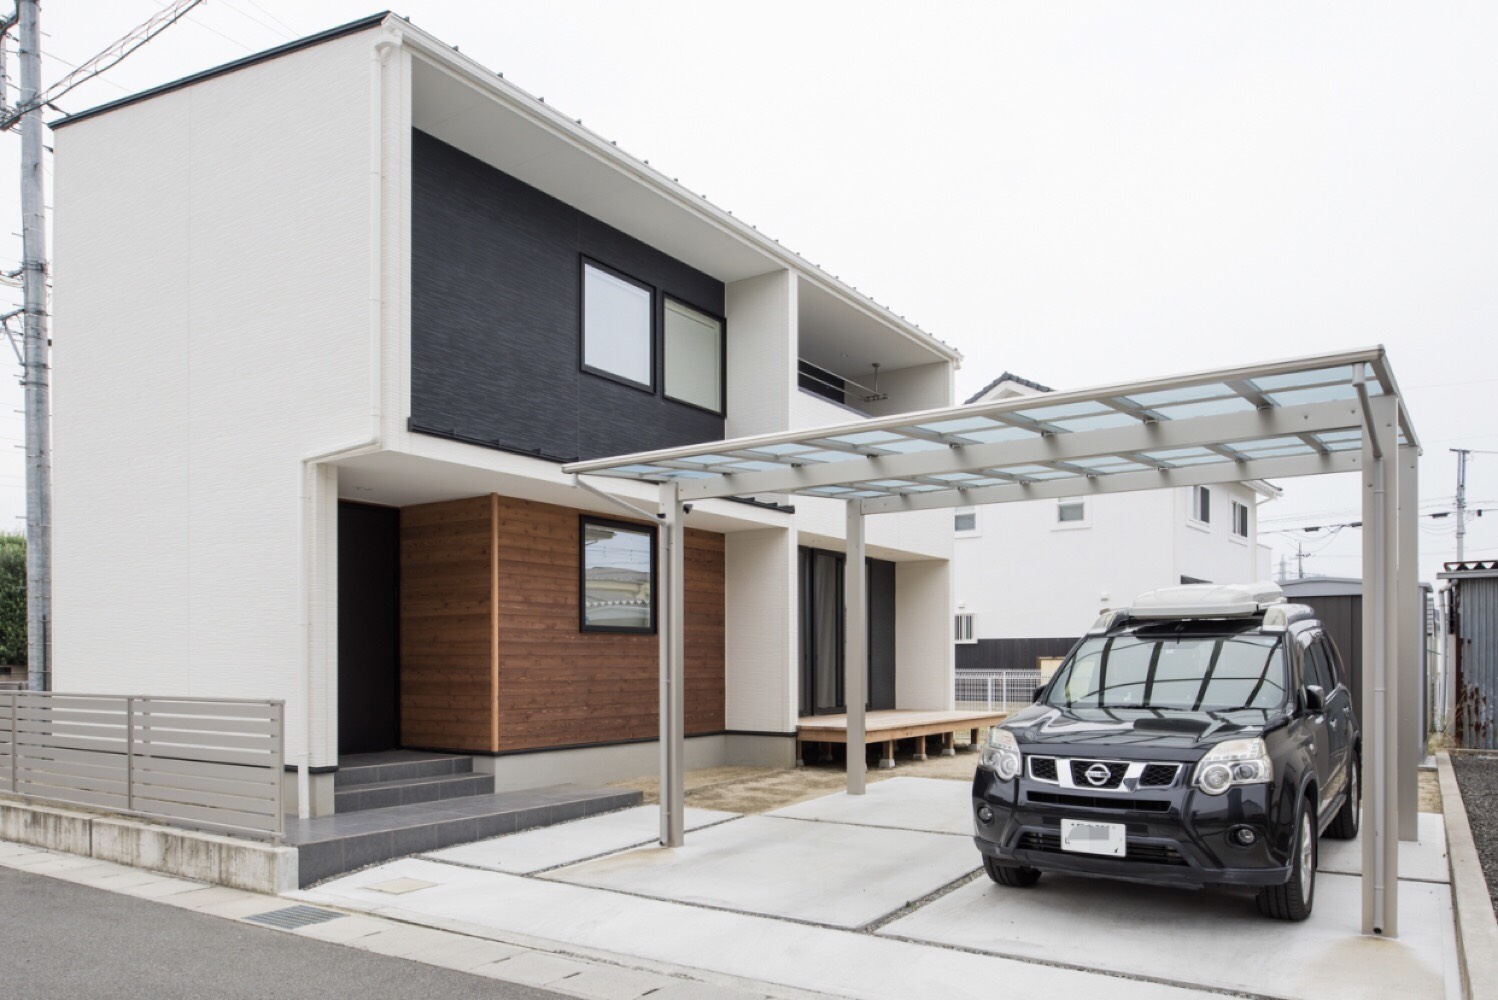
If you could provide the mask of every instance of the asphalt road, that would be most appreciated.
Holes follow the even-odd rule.
[[[107,997],[122,1000],[204,1000],[210,998],[269,1000],[331,1000],[346,997],[364,1000],[441,998],[445,1000],[555,1000],[557,994],[358,950],[0,867],[0,995],[9,1000],[69,1000]]]

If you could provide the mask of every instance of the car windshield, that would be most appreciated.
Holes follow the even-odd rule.
[[[1222,711],[1274,708],[1283,701],[1286,691],[1285,659],[1281,654],[1281,637],[1274,635],[1193,636],[1153,636],[1123,635],[1109,638],[1087,638],[1060,670],[1047,690],[1046,703],[1056,707],[1111,709],[1154,709],[1192,711]]]

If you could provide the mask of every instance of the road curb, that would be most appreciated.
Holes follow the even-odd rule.
[[[1437,756],[1456,927],[1457,947],[1462,979],[1463,996],[1468,1000],[1498,996],[1498,924],[1449,754],[1443,750]]]

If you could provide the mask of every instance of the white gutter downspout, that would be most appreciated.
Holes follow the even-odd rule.
[[[383,283],[383,75],[387,55],[403,41],[397,33],[374,44],[370,59],[370,96],[371,118],[369,188],[370,233],[368,362],[369,366],[369,434],[363,439],[302,458],[302,503],[301,590],[305,715],[304,749],[297,767],[298,817],[305,819],[311,816],[310,759],[313,741],[314,670],[315,656],[312,606],[315,592],[313,546],[317,539],[315,502],[318,468],[326,463],[378,451],[383,448],[383,387],[382,383]]]

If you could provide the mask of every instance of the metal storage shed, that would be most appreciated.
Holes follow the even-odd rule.
[[[866,672],[864,519],[882,513],[1343,472],[1361,472],[1364,534],[1364,696],[1362,710],[1365,765],[1363,931],[1388,935],[1397,933],[1398,838],[1415,839],[1414,796],[1401,803],[1396,775],[1416,767],[1422,749],[1398,734],[1411,731],[1419,702],[1416,672],[1397,665],[1415,663],[1420,623],[1398,610],[1417,608],[1417,467],[1419,444],[1382,346],[1118,385],[954,407],[568,464],[563,472],[657,483],[661,526],[661,843],[674,848],[684,842],[683,613],[684,504],[715,498],[784,494],[838,499],[846,502],[846,691],[849,745],[863,743]],[[865,777],[863,755],[848,754],[848,793],[863,794]]]

